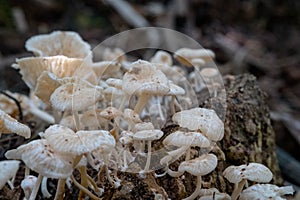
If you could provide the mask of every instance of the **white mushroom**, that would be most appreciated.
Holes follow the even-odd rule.
[[[214,142],[219,141],[223,138],[224,134],[224,125],[222,121],[215,112],[214,110],[202,108],[195,108],[188,110],[184,110],[180,112],[175,113],[172,118],[173,121],[180,125],[180,127],[187,128],[190,130],[199,130],[209,139]]]
[[[5,111],[0,110],[0,136],[1,138],[1,134],[10,133],[16,133],[16,134],[26,138],[27,139],[31,137],[31,131],[29,127],[19,122],[15,119],[10,116],[4,112]]]
[[[132,136],[134,140],[145,141],[147,141],[148,150],[147,151],[147,159],[143,172],[148,172],[150,166],[151,156],[152,149],[151,148],[151,143],[152,141],[160,139],[163,135],[163,132],[159,130],[142,130],[137,132]]]
[[[140,114],[144,107],[147,103],[151,96],[158,95],[160,96],[165,95],[169,92],[170,88],[169,86],[169,82],[166,76],[152,64],[146,61],[138,60],[132,64],[130,71],[126,72],[123,78],[123,85],[122,89],[128,96],[133,95],[139,95],[138,101],[135,106],[134,111],[139,114]]]
[[[87,81],[93,84],[97,84],[97,77],[93,70],[89,67],[84,64],[84,59],[74,58],[70,58],[63,56],[54,56],[50,57],[28,57],[16,60],[16,64],[13,65],[14,68],[20,69],[20,73],[23,79],[30,89],[34,90],[37,83],[38,78],[44,71],[48,71],[54,74],[57,78],[70,77],[77,77]]]
[[[16,160],[7,160],[5,161],[0,161],[0,191],[3,188],[6,183],[8,183],[12,189],[14,188],[12,183],[9,181],[12,179],[14,179],[19,168],[20,161]]]
[[[102,88],[95,86],[92,85],[87,82],[78,79],[78,81],[74,82],[69,82],[58,87],[52,94],[50,98],[50,101],[53,108],[60,111],[72,111],[74,116],[76,127],[78,131],[80,128],[80,124],[79,120],[78,111],[82,111],[93,105],[99,100],[100,100],[102,96],[101,92]]]
[[[163,142],[164,146],[168,147],[169,146],[174,146],[181,147],[185,146],[187,150],[186,155],[186,160],[189,160],[190,158],[190,148],[198,146],[196,147],[206,148],[210,147],[210,141],[204,136],[200,133],[198,132],[189,132],[177,131],[172,133],[165,138]]]
[[[17,149],[11,150],[6,152],[5,156],[10,159],[22,159],[26,166],[35,171],[39,173],[38,179],[32,192],[30,196],[29,200],[34,200],[37,194],[40,185],[44,176],[51,178],[55,178],[57,179],[64,180],[72,174],[73,168],[73,157],[68,156],[60,154],[54,151],[50,146],[44,138],[40,140],[35,140],[30,142],[30,143],[19,146]],[[64,183],[57,186],[56,197],[60,193],[62,189],[61,190],[62,185],[64,186]]]
[[[30,197],[31,193],[34,188],[35,185],[37,181],[37,177],[32,175],[30,175],[26,176],[22,181],[21,184],[21,188],[23,189],[25,196],[25,200],[28,200]]]
[[[271,180],[273,176],[272,172],[265,166],[259,163],[249,163],[248,165],[232,166],[227,167],[224,171],[223,174],[226,179],[230,182],[235,184],[234,189],[231,196],[232,200],[236,200],[240,194],[247,180],[263,183],[271,181]]]
[[[292,195],[294,192],[294,190],[292,186],[289,186],[279,187],[275,185],[269,184],[255,184],[242,191],[241,196],[240,194],[239,200],[250,200],[254,199],[257,200],[274,199],[279,200],[283,200],[286,198],[282,198],[282,196],[287,195]]]
[[[192,66],[192,60],[195,59],[201,59],[205,61],[206,62],[211,61],[215,56],[214,52],[208,49],[198,49],[180,48],[182,49],[178,49],[174,54],[174,58],[180,62],[182,64],[189,67]]]
[[[122,62],[126,60],[126,56],[124,51],[122,49],[118,48],[110,49],[111,48],[106,48],[103,50],[102,59],[105,61],[117,61],[121,63]]]
[[[182,200],[192,200],[196,198],[199,194],[201,188],[202,180],[202,176],[206,175],[213,171],[216,168],[218,160],[216,156],[213,154],[205,154],[193,160],[191,160],[182,162],[179,166],[178,171],[181,172],[185,172],[185,171],[195,176],[197,176],[197,183],[195,191],[188,197]]]
[[[155,53],[155,54],[150,60],[151,63],[164,64],[170,66],[172,66],[173,63],[171,55],[165,51],[160,50]]]
[[[76,32],[66,31],[55,31],[49,34],[45,34],[34,36],[27,40],[25,46],[28,51],[32,51],[35,55],[41,57],[50,56],[63,55],[72,58],[85,58],[91,54],[91,48],[89,44],[83,41],[81,37]]]

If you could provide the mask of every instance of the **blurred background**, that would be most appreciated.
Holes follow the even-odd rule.
[[[271,117],[277,139],[279,158],[290,160],[295,174],[291,175],[290,171],[286,167],[285,161],[281,161],[281,166],[286,180],[299,186],[300,170],[299,166],[300,156],[300,20],[300,1],[296,0],[281,1],[277,0],[148,0],[53,0],[45,1],[41,0],[0,0],[0,89],[24,93],[28,91],[17,72],[9,66],[18,58],[30,55],[24,48],[25,41],[31,36],[44,33],[49,33],[55,30],[71,30],[77,32],[94,47],[107,37],[128,29],[147,26],[157,26],[164,27],[179,31],[195,39],[205,48],[212,49],[216,54],[216,63],[222,75],[248,73],[255,75],[261,87],[267,93],[267,99],[271,112]]]

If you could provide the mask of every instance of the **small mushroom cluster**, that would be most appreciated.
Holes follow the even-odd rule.
[[[30,89],[29,97],[17,94],[8,95],[18,100],[25,115],[32,115],[42,120],[47,128],[32,133],[28,127],[14,119],[20,111],[9,98],[0,95],[0,133],[15,133],[31,140],[15,149],[7,151],[5,156],[12,161],[0,161],[0,170],[8,168],[13,170],[0,180],[0,189],[7,183],[13,188],[12,180],[18,169],[21,160],[26,166],[24,179],[21,184],[26,199],[34,200],[41,186],[42,195],[48,199],[51,195],[47,189],[47,179],[58,179],[56,193],[54,199],[63,199],[64,195],[65,185],[71,183],[80,189],[78,199],[85,199],[87,194],[91,199],[99,199],[105,193],[101,177],[104,172],[111,187],[119,188],[122,182],[117,176],[117,171],[139,173],[141,178],[147,178],[146,173],[154,173],[157,168],[154,157],[159,157],[160,167],[164,166],[165,172],[158,177],[167,174],[174,177],[180,177],[186,172],[197,177],[196,190],[184,200],[190,200],[200,197],[200,199],[230,199],[228,194],[219,192],[216,188],[202,189],[202,176],[209,174],[217,167],[218,159],[211,151],[215,149],[222,151],[216,144],[224,137],[224,126],[222,121],[214,110],[201,108],[194,104],[190,94],[195,90],[199,92],[206,84],[208,89],[215,86],[218,74],[216,69],[210,66],[215,55],[210,49],[191,49],[183,48],[176,51],[173,56],[181,66],[174,65],[172,56],[167,52],[158,50],[149,61],[144,60],[128,61],[124,50],[106,48],[100,52],[101,60],[94,63],[91,48],[76,32],[55,31],[49,34],[35,36],[27,40],[25,46],[34,56],[17,59],[12,66],[20,72],[24,81]],[[240,199],[248,199],[247,194],[259,191],[250,187],[240,194],[247,179],[258,182],[259,180],[249,178],[248,170],[253,164],[243,167],[248,171],[238,175],[230,175],[231,168],[224,171],[224,176],[237,185],[231,199],[235,199],[240,195]],[[178,130],[167,135],[161,130],[170,122],[179,126]],[[171,170],[170,165],[177,160],[181,161],[177,171]],[[279,195],[289,194],[291,190],[274,188]],[[98,171],[98,176],[93,177],[87,172],[89,167]],[[153,145],[161,144],[163,150],[155,153]],[[184,67],[196,67],[190,74]],[[74,177],[74,172],[80,175],[80,182]],[[260,172],[267,174],[269,182],[270,175],[266,172]],[[186,82],[188,77],[192,86]],[[39,175],[33,176],[32,171]]]

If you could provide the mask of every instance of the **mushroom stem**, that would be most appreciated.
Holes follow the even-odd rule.
[[[35,200],[37,194],[41,183],[43,178],[44,177],[40,174],[39,173],[37,180],[33,189],[30,195],[29,200]]]
[[[14,186],[13,181],[9,180],[8,179],[7,183],[9,186],[12,191],[14,188]]]
[[[151,159],[151,150],[152,152],[151,145],[151,140],[149,140],[147,145],[148,147],[147,156],[147,160],[145,165],[144,172],[147,172],[149,170]]]
[[[167,172],[171,177],[178,177],[184,174],[184,172],[174,171],[169,168],[168,167]]]
[[[191,149],[189,146],[187,149],[185,160],[186,161],[190,160]]]
[[[81,185],[86,188],[88,187],[88,182],[87,171],[85,166],[81,166],[80,168],[79,166],[79,170],[81,175]],[[85,195],[85,194],[81,189],[79,193],[78,199],[84,199]]]
[[[125,106],[125,102],[128,101],[129,97],[126,93],[125,93],[120,104],[119,108],[118,109],[122,111],[123,110]]]
[[[81,190],[85,192],[84,193],[88,195],[91,199],[96,200],[101,200],[103,199],[96,196],[92,193],[86,188],[84,187],[78,182],[77,181],[74,177],[75,176],[71,175],[71,179],[76,187],[77,187]]]
[[[234,189],[232,193],[231,198],[232,200],[236,200],[240,194],[247,180],[246,179],[242,179],[242,181],[237,184],[235,184]]]
[[[51,195],[48,190],[47,187],[47,180],[48,178],[47,177],[43,177],[41,185],[41,191],[42,193],[44,198],[50,198],[51,196]]]
[[[54,200],[63,200],[63,198],[65,191],[65,187],[66,179],[60,179],[59,178],[58,183],[55,196]]]
[[[175,112],[175,97],[176,96],[172,95],[170,105],[170,109],[171,115],[175,114],[176,110]]]
[[[30,175],[30,168],[26,166],[25,167],[25,177],[29,175]]]
[[[97,186],[97,184],[93,179],[92,177],[91,177],[87,174],[88,181],[90,185],[91,185],[93,190],[97,193],[101,193],[101,189]]]
[[[75,124],[76,129],[77,131],[80,130],[80,122],[79,118],[78,111],[74,111],[73,113]]]
[[[109,172],[108,168],[106,164],[104,164],[105,172],[107,176],[107,178],[110,184],[116,188],[118,188],[118,184],[113,180],[109,173]]]
[[[197,176],[197,183],[196,188],[192,194],[188,197],[181,200],[192,200],[196,199],[197,196],[199,196],[199,193],[201,189],[202,179],[202,177],[201,176]]]
[[[55,118],[49,114],[44,111],[43,111],[39,109],[35,106],[31,106],[29,110],[29,112],[33,114],[35,116],[50,124],[54,124],[55,122]]]
[[[139,114],[141,113],[144,107],[147,103],[151,96],[152,95],[146,94],[144,94],[140,96],[136,105],[135,104],[134,112],[138,113]]]

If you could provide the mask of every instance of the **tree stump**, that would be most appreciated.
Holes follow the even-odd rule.
[[[225,118],[225,135],[222,141],[218,144],[222,151],[216,149],[212,151],[218,156],[218,165],[216,169],[208,175],[203,177],[204,183],[202,188],[208,188],[215,187],[222,192],[226,192],[230,194],[234,185],[230,183],[221,175],[225,168],[231,165],[238,165],[256,162],[266,165],[273,173],[274,177],[271,183],[281,185],[283,182],[280,172],[275,151],[275,137],[273,129],[270,122],[269,110],[265,100],[266,94],[260,90],[255,77],[247,74],[236,76],[228,76],[224,78],[224,82],[227,96],[226,98],[227,108]],[[167,175],[160,178],[154,178],[154,173],[150,173],[145,178],[141,178],[139,174],[129,173],[119,173],[119,178],[122,180],[120,188],[114,189],[108,186],[105,189],[104,199],[167,199],[181,199],[188,196],[194,191],[195,187],[196,178],[186,173],[181,178],[174,178]],[[211,108],[214,102],[218,101],[218,99],[210,98],[201,105],[201,107]],[[165,136],[176,130],[176,126],[171,126],[164,128]],[[180,162],[179,160],[170,166],[177,168]],[[221,155],[223,150],[226,159]]]

